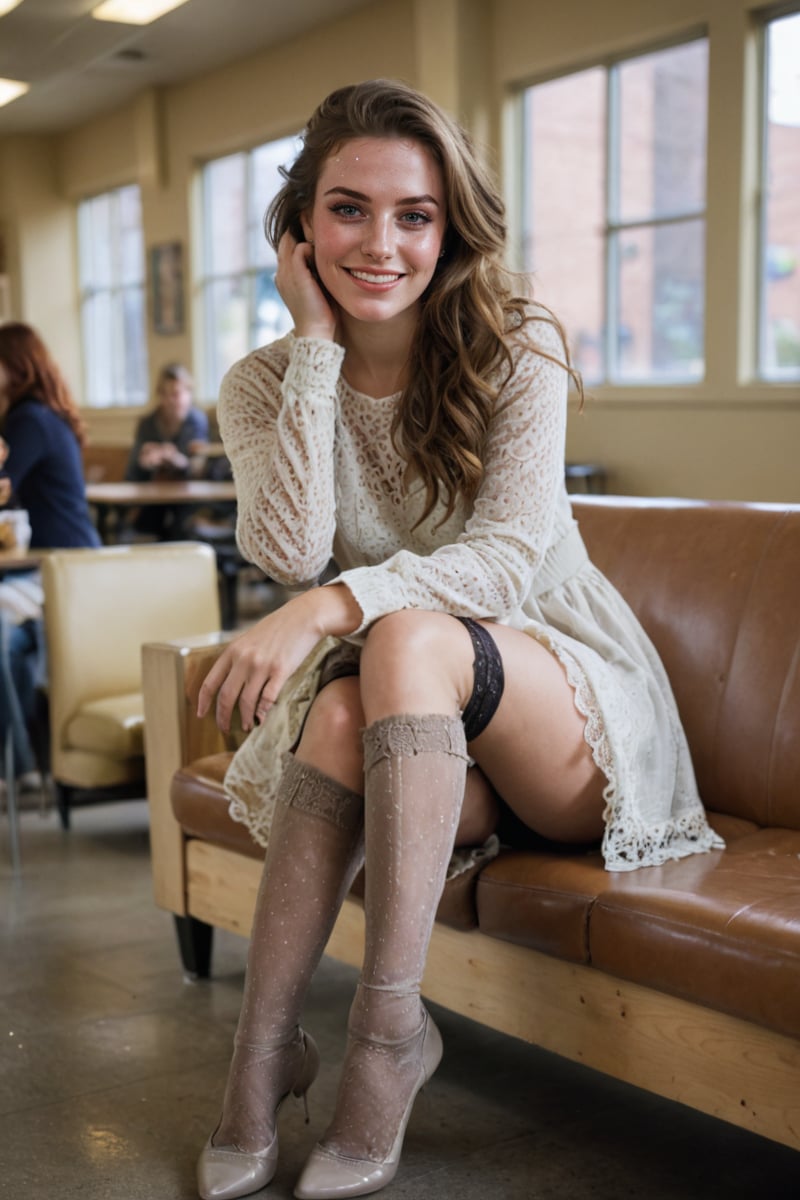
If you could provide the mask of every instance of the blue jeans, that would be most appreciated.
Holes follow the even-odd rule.
[[[9,728],[12,732],[15,772],[17,776],[33,771],[37,766],[27,729],[35,714],[36,689],[39,676],[41,645],[36,622],[30,620],[17,625],[5,621],[0,632],[5,642],[3,649],[7,652],[7,665],[0,672],[0,751],[3,765],[0,774],[4,775],[6,738]]]

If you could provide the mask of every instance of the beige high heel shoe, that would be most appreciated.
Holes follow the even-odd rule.
[[[294,1191],[297,1200],[333,1200],[337,1198],[363,1196],[379,1190],[389,1184],[397,1173],[406,1129],[417,1094],[434,1073],[441,1060],[443,1047],[440,1033],[429,1014],[425,1011],[425,1025],[420,1035],[421,1039],[420,1069],[418,1079],[409,1098],[388,1157],[381,1163],[342,1156],[320,1144],[315,1147],[306,1164]]]
[[[216,1132],[212,1134],[201,1154],[197,1166],[197,1181],[199,1194],[202,1200],[231,1200],[248,1195],[265,1187],[275,1175],[278,1161],[278,1137],[277,1128],[268,1147],[256,1152],[245,1152],[232,1145],[216,1146],[212,1142]],[[276,1107],[276,1115],[290,1092],[304,1099],[308,1121],[307,1091],[316,1078],[319,1067],[319,1051],[312,1037],[301,1030],[303,1052],[295,1082],[281,1098]]]

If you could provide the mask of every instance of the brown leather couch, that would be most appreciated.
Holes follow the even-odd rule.
[[[570,849],[546,843],[506,823],[500,856],[447,884],[434,932],[423,991],[431,1000],[491,1026],[800,1150],[800,507],[575,497],[574,509],[592,557],[627,597],[661,653],[678,699],[706,808],[728,848],[624,875],[605,872],[597,847]],[[148,789],[151,807],[153,868],[157,903],[176,914],[185,970],[207,974],[213,926],[248,933],[261,867],[261,851],[227,814],[221,782],[231,750],[211,722],[196,722],[190,697],[219,647],[197,638],[192,645],[164,644],[144,648]],[[347,900],[327,952],[357,966],[361,956],[364,912],[356,894]]]

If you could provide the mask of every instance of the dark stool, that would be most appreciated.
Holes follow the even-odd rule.
[[[592,494],[603,494],[606,489],[606,468],[598,464],[586,463],[566,463],[565,470],[568,491]]]

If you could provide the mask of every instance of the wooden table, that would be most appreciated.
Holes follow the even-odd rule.
[[[137,507],[151,505],[204,505],[236,502],[235,484],[231,481],[178,480],[176,481],[110,482],[89,483],[86,488],[87,501],[97,509],[97,527],[102,541],[106,541],[108,514],[111,509]]]

